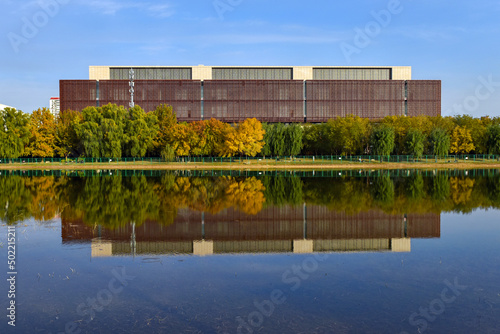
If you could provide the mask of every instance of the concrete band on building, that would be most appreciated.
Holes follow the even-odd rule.
[[[255,117],[264,122],[324,122],[331,118],[353,115],[377,120],[386,116],[441,116],[441,80],[411,80],[411,67],[292,67],[288,66],[272,67],[216,67],[199,65],[193,67],[139,66],[90,66],[89,71],[89,80],[60,80],[60,110],[81,110],[88,106],[101,106],[111,103],[128,106],[130,101],[129,72],[132,67],[135,73],[135,87],[134,102],[148,112],[163,104],[171,105],[179,121],[195,121],[213,118],[226,122],[236,122]]]

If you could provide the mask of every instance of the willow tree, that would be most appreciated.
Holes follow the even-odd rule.
[[[440,128],[436,128],[430,133],[430,138],[431,153],[438,156],[444,156],[448,155],[450,148],[450,138],[446,131]]]
[[[26,114],[13,108],[5,108],[4,110],[0,110],[0,159],[4,158],[11,159],[16,159],[23,155],[25,151],[25,146],[28,144],[30,136],[29,116]]]
[[[297,124],[291,124],[285,128],[285,155],[290,156],[294,156],[299,155],[303,147],[303,141],[304,131],[301,125]]]
[[[79,155],[79,146],[79,141],[78,136],[75,129],[77,125],[81,123],[82,116],[80,112],[71,110],[67,110],[60,113],[56,119],[55,136],[55,145],[57,153],[60,157],[64,157],[66,158],[70,155]]]
[[[416,129],[410,129],[406,135],[405,146],[405,152],[418,158],[422,156],[425,148],[426,136],[420,130]]]
[[[154,145],[154,140],[158,133],[158,120],[156,115],[152,113],[146,114],[143,109],[137,105],[133,108],[130,108],[126,116],[124,134],[124,152],[127,157],[144,157],[148,150],[152,152]]]
[[[394,148],[395,144],[395,137],[394,130],[392,127],[385,125],[377,127],[373,130],[370,140],[371,145],[373,146],[373,150],[374,154],[387,156],[390,155]]]

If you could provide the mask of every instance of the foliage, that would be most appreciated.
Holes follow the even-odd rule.
[[[0,110],[0,158],[16,159],[23,155],[25,151],[25,145],[29,143],[30,133],[29,116],[26,114],[13,108],[5,108],[4,110]]]
[[[55,145],[57,153],[60,157],[64,157],[66,158],[71,155],[78,156],[79,154],[79,144],[78,136],[75,129],[82,119],[80,112],[69,110],[60,113],[59,114],[56,120],[55,135]]]
[[[157,116],[153,113],[146,114],[143,109],[137,105],[133,108],[129,109],[125,122],[124,139],[124,152],[127,157],[144,157],[148,150],[153,151],[155,144],[155,139],[158,134],[158,121]]]
[[[173,130],[177,123],[177,119],[172,107],[164,104],[162,104],[155,109],[152,113],[157,119],[158,131],[153,143],[153,147],[152,154],[158,156],[166,145],[169,144],[171,145],[173,140],[172,136]]]
[[[281,123],[278,123],[273,126],[272,141],[272,155],[277,156],[283,156],[285,153],[285,125]]]
[[[272,154],[272,142],[273,138],[274,126],[273,124],[263,123],[262,125],[263,129],[265,132],[263,140],[264,140],[264,145],[261,152],[261,155],[265,157],[266,156],[271,156]]]
[[[451,143],[450,152],[457,154],[467,154],[474,150],[475,148],[474,144],[473,144],[471,135],[470,131],[463,127],[457,126],[453,131],[451,138]]]
[[[423,155],[426,137],[420,130],[414,129],[410,129],[406,135],[405,146],[405,153],[412,155],[418,158]]]
[[[446,132],[446,131],[440,128],[436,128],[431,132],[430,139],[431,153],[438,156],[444,156],[448,155],[450,148],[450,136]]]
[[[54,117],[48,108],[43,108],[35,111],[31,114],[29,123],[30,133],[30,139],[25,151],[24,155],[28,156],[45,158],[48,157],[53,157],[55,154],[55,135],[56,129]]]
[[[301,151],[303,147],[303,141],[304,131],[302,126],[298,124],[292,124],[285,127],[285,131],[284,135],[285,139],[285,150],[284,154],[288,156],[297,156]]]
[[[162,150],[161,153],[161,158],[168,162],[172,162],[175,161],[175,156],[176,158],[175,151],[168,143]]]
[[[500,154],[500,125],[493,125],[488,128],[486,138],[487,136],[487,145],[488,153],[493,154]]]
[[[395,142],[394,144],[395,136],[393,128],[386,125],[382,125],[375,128],[372,133],[370,140],[370,142],[373,148],[373,153],[377,155],[390,155],[390,154],[394,148]]]
[[[328,121],[329,133],[329,140],[334,152],[338,154],[348,155],[359,154],[364,154],[365,151],[368,145],[368,141],[370,130],[369,120],[365,118],[361,118],[358,116],[349,116],[342,118],[338,118]]]

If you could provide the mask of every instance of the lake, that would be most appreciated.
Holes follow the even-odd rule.
[[[4,279],[1,285],[3,317],[0,333],[425,333],[500,333],[500,170],[288,171],[275,172],[241,171],[101,171],[2,171],[0,175],[0,246]]]

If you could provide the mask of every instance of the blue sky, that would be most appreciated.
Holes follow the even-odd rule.
[[[468,114],[475,116],[500,116],[500,1],[485,0],[471,1],[392,0],[310,1],[286,0],[179,0],[159,1],[77,0],[0,0],[2,19],[0,23],[0,103],[16,107],[26,112],[48,106],[50,97],[59,95],[58,80],[63,79],[88,79],[88,65],[253,65],[370,66],[377,65],[412,66],[414,79],[442,79],[443,115]],[[379,23],[372,13],[380,13]]]

